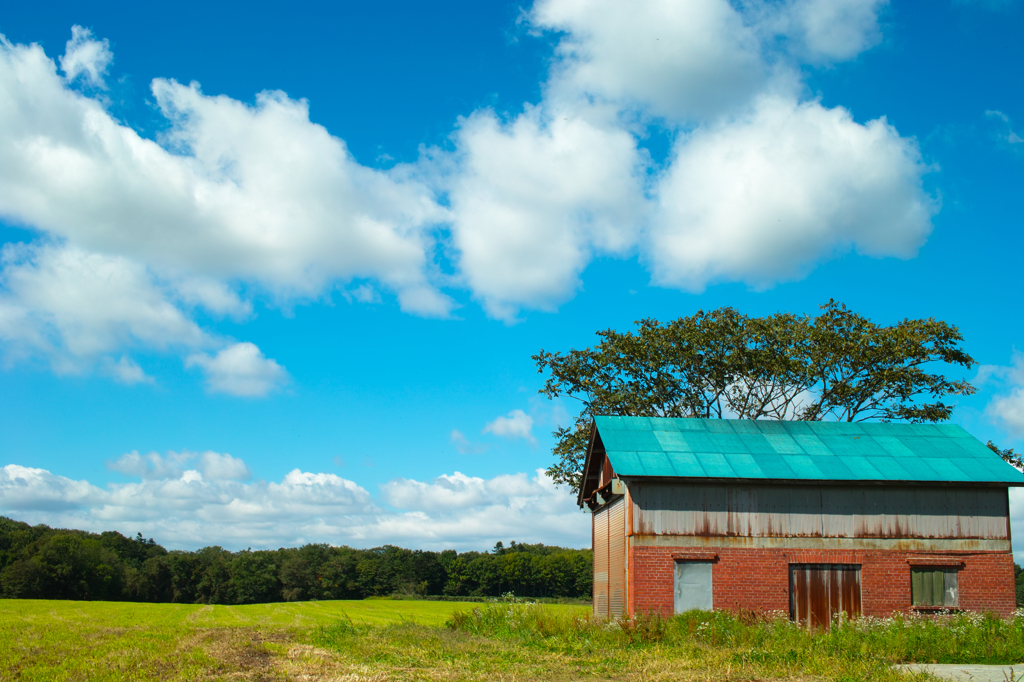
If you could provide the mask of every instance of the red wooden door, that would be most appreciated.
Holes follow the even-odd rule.
[[[792,564],[790,568],[790,618],[799,624],[812,628],[829,628],[834,618],[842,611],[849,617],[859,616],[861,611],[860,565]]]

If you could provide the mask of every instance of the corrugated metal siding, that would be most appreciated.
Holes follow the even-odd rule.
[[[631,483],[633,533],[643,535],[675,535],[761,537],[954,538],[1007,539],[1006,490],[1001,488],[978,488],[826,486],[686,485],[645,483]]]
[[[621,499],[609,506],[608,584],[609,600],[609,614],[613,617],[620,618],[625,615],[626,585],[626,570],[625,500]]]
[[[592,514],[593,550],[593,569],[594,573],[593,586],[593,612],[596,617],[608,617],[608,575],[609,515],[608,508],[606,507]]]

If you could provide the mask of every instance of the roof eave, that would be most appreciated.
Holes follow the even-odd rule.
[[[761,478],[719,477],[687,477],[619,474],[620,478],[632,481],[656,481],[698,483],[732,483],[772,485],[790,484],[795,485],[889,485],[932,486],[936,485],[968,487],[1024,487],[1024,481],[1013,482],[1003,481],[967,481],[868,479],[783,479]]]
[[[587,476],[592,457],[595,439],[597,432],[596,424],[592,419],[590,428],[590,432],[585,460],[581,474],[581,478],[577,498],[577,506],[581,508],[584,506],[584,495]]]

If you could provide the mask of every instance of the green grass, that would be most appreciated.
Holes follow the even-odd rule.
[[[441,625],[453,612],[468,605],[454,602],[425,602],[380,600],[312,602],[234,606],[28,600],[0,600],[0,680],[137,680],[160,679],[183,680],[218,679],[267,662],[267,655],[274,658],[273,646],[306,641],[317,628],[341,622],[379,628],[394,624],[432,628]]]
[[[19,621],[26,624],[47,624],[55,622],[88,622],[98,627],[117,628],[144,626],[167,627],[182,625],[205,627],[234,626],[267,626],[305,628],[347,620],[365,624],[381,625],[393,623],[410,622],[426,625],[441,625],[454,611],[467,608],[467,604],[458,602],[388,600],[299,602],[234,606],[214,605],[148,604],[117,602],[92,602],[45,600],[0,600],[0,623]]]
[[[561,605],[487,604],[377,600],[226,606],[20,600],[0,600],[0,680],[316,680],[578,680],[835,680],[843,682],[929,679],[896,671],[892,665],[903,662],[983,662],[1018,663],[1024,660],[1024,615],[1009,621],[974,616],[958,616],[938,624],[922,619],[863,620],[841,624],[828,633],[809,633],[780,618],[739,618],[727,613],[693,613],[668,620],[644,616],[625,623],[595,622],[586,607]]]

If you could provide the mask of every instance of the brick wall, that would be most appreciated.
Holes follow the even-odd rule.
[[[907,559],[929,556],[928,552],[883,551],[879,550],[852,551],[766,549],[742,549],[701,547],[717,554],[713,570],[713,601],[715,609],[779,610],[789,612],[789,563],[857,564],[861,566],[862,607],[864,615],[887,616],[894,612],[911,610],[911,566]],[[942,557],[954,556],[965,564],[959,573],[959,608],[976,611],[991,611],[1007,618],[1015,608],[1015,593],[1011,553],[934,553]],[[665,616],[672,616],[674,604],[674,555],[687,552],[685,547],[631,547],[629,551],[628,586],[629,613],[656,611]]]

